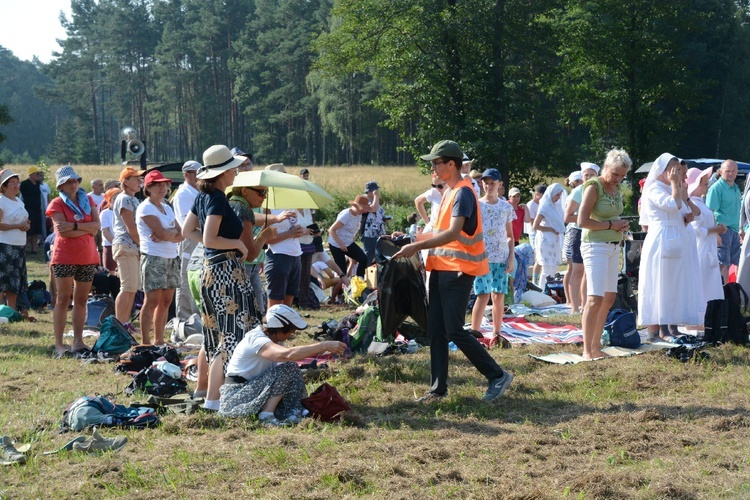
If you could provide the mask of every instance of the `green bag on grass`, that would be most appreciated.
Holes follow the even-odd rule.
[[[102,320],[99,330],[100,334],[93,348],[93,352],[106,352],[111,355],[118,355],[128,351],[133,346],[138,345],[137,341],[127,329],[113,314]]]
[[[0,307],[0,317],[4,317],[8,319],[8,321],[12,323],[15,322],[22,321],[22,318],[21,314],[8,305],[2,304]]]

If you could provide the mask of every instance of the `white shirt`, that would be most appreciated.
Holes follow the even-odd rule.
[[[343,225],[336,230],[336,235],[338,238],[345,246],[342,250],[346,250],[346,248],[354,242],[362,220],[362,215],[353,215],[348,207],[347,209],[341,211],[337,217],[336,222],[341,222]],[[329,235],[328,241],[330,245],[339,248],[339,246],[334,238]]]
[[[524,232],[529,235],[534,234],[536,232],[533,227],[533,222],[536,217],[538,210],[539,206],[538,202],[537,202],[532,199],[527,205],[531,222],[524,222]]]
[[[269,243],[268,246],[273,254],[280,254],[292,256],[300,256],[302,253],[299,238],[289,238],[277,243]],[[271,226],[276,228],[278,234],[286,232],[294,225],[297,225],[298,221],[297,217],[292,217],[292,218],[284,220]],[[280,214],[285,210],[271,210],[272,214],[276,215]]]
[[[183,182],[178,188],[172,201],[173,206],[176,219],[180,226],[184,226],[184,222],[187,215],[193,206],[195,200],[199,192],[198,190],[186,182]]]
[[[98,208],[104,199],[104,195],[103,193],[98,195],[92,192],[91,191],[88,195],[94,202],[94,206]]]
[[[140,241],[140,252],[147,255],[168,258],[176,258],[178,255],[178,244],[173,242],[161,241],[157,242],[153,240],[153,232],[143,220],[144,216],[155,216],[161,224],[163,228],[168,229],[175,227],[175,214],[166,202],[160,203],[165,213],[160,210],[147,198],[138,207],[136,211],[136,224]]]
[[[23,202],[20,198],[10,199],[4,195],[0,195],[0,210],[2,210],[2,218],[0,222],[11,225],[19,224],[23,223],[30,217]],[[15,246],[26,246],[26,233],[20,229],[12,229],[0,231],[0,243]]]
[[[429,221],[424,230],[426,232],[431,231],[437,219],[439,209],[443,194],[436,188],[430,188],[421,195],[430,203],[430,214]],[[447,184],[446,186],[445,185],[447,191]]]
[[[102,235],[102,245],[110,247],[112,246],[112,242],[107,239],[104,235],[104,229],[108,228],[113,232],[113,213],[110,207],[99,213],[100,219]]]
[[[238,343],[227,366],[226,372],[228,376],[240,376],[248,380],[252,380],[262,375],[273,368],[278,363],[263,358],[258,353],[261,348],[268,343],[273,342],[264,334],[262,326],[258,326],[246,333],[242,340]]]

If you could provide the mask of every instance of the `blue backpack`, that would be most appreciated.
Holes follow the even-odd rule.
[[[144,407],[128,407],[114,403],[103,396],[82,396],[68,405],[63,412],[63,419],[60,425],[62,432],[82,430],[92,426],[116,426],[132,428],[147,428],[159,425],[160,419],[152,408]]]
[[[636,327],[636,317],[634,313],[623,309],[613,309],[608,314],[604,328],[609,335],[610,345],[615,346],[629,348],[637,348],[641,345],[640,336]]]

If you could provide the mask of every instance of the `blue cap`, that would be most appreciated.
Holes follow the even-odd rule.
[[[482,179],[486,178],[490,178],[497,181],[502,181],[502,177],[500,172],[496,169],[495,168],[491,168],[486,170],[482,173]]]

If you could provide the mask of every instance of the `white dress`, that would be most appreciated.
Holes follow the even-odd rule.
[[[696,293],[702,289],[701,273],[695,273],[699,266],[695,232],[684,223],[685,206],[679,210],[675,201],[671,196],[671,187],[659,181],[646,186],[642,199],[641,212],[648,221],[648,232],[643,245],[639,273],[638,306],[638,325],[692,325],[703,324],[706,305],[702,293]]]
[[[717,235],[708,233],[709,229],[715,227],[715,217],[713,211],[707,207],[704,200],[700,197],[691,197],[691,201],[702,211],[691,224],[695,232],[699,265],[702,282],[702,287],[696,291],[702,292],[702,310],[704,315],[707,302],[724,298],[723,287],[718,258],[717,243]]]

